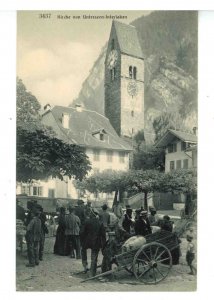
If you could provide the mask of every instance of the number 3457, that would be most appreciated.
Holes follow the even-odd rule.
[[[43,14],[39,14],[39,18],[46,19],[50,19],[51,18],[51,14],[49,13],[45,13],[47,14],[41,13]]]

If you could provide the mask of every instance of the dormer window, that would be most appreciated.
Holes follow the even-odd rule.
[[[62,124],[63,128],[68,129],[69,129],[69,120],[70,118],[68,113],[63,113],[62,116]]]
[[[105,141],[105,139],[106,131],[104,129],[100,129],[95,131],[92,133],[92,136],[101,141]]]

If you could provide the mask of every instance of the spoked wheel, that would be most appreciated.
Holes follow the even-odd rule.
[[[167,277],[172,266],[172,259],[171,254],[168,248],[162,244],[156,242],[152,242],[141,247],[136,254],[133,261],[133,272],[135,276],[138,280],[143,282],[147,284],[155,284]]]

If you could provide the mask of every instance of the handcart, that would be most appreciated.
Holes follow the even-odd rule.
[[[82,281],[83,282],[116,273],[122,270],[126,270],[134,275],[136,279],[146,284],[156,284],[161,281],[167,277],[172,267],[173,263],[173,252],[176,248],[178,250],[180,242],[178,237],[176,233],[172,233],[168,231],[161,231],[151,234],[150,234],[145,237],[146,241],[144,245],[137,249],[127,251],[114,256],[111,261],[117,266],[115,268]]]

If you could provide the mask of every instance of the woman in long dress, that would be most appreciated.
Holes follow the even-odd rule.
[[[66,248],[65,230],[65,208],[63,207],[60,208],[60,213],[58,221],[58,226],[56,234],[56,238],[54,246],[54,254],[61,255],[63,256],[68,255]]]

